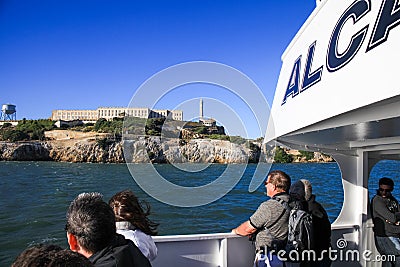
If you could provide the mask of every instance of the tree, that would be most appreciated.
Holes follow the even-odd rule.
[[[274,159],[275,164],[276,163],[291,163],[293,160],[292,156],[286,153],[283,148],[279,147],[276,147]]]
[[[11,129],[7,129],[7,130],[3,132],[2,137],[3,140],[8,140],[6,141],[14,142],[26,140],[29,140],[29,135],[26,133],[20,130]]]
[[[310,160],[314,158],[314,152],[306,151],[304,151],[300,150],[299,152],[301,156],[301,157],[305,157],[306,160]]]
[[[94,126],[94,130],[97,132],[98,132],[104,128],[106,125],[107,127],[107,120],[105,118],[101,118],[97,120]]]

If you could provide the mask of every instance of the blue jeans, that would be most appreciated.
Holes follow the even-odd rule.
[[[396,256],[396,260],[394,261],[384,261],[382,262],[382,266],[386,267],[387,266],[396,266],[396,267],[400,266],[400,239],[396,237],[384,237],[376,236],[375,239],[376,246],[378,250],[378,252],[382,255],[392,255]]]
[[[253,266],[256,267],[285,267],[285,263],[280,260],[279,259],[276,255],[272,255],[256,254],[256,256],[255,261]]]
[[[390,240],[394,245],[396,249],[396,250],[400,252],[400,238],[396,237],[388,237]]]

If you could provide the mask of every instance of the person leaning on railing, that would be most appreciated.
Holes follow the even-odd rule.
[[[263,202],[249,219],[236,228],[231,231],[234,233],[243,236],[249,236],[256,235],[255,240],[256,256],[254,266],[261,267],[265,266],[278,267],[284,266],[284,264],[275,253],[284,248],[285,243],[288,233],[288,225],[289,211],[278,201],[281,200],[287,202],[289,201],[289,197],[288,193],[291,183],[290,177],[282,171],[273,171],[269,173],[265,182],[266,193],[271,199]]]

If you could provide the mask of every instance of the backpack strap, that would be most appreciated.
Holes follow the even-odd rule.
[[[286,209],[284,210],[288,210],[290,212],[292,209],[289,205],[287,201],[282,200],[281,198],[277,197],[273,196],[275,197],[272,197],[272,199],[277,201]]]

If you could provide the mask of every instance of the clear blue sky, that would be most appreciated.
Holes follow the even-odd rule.
[[[176,64],[193,61],[212,61],[228,65],[242,72],[255,82],[271,105],[281,65],[281,55],[298,30],[315,7],[315,0],[238,1],[232,0],[109,1],[99,0],[0,0],[0,104],[11,103],[17,105],[17,118],[37,119],[50,117],[52,109],[95,109],[101,106],[127,106],[138,87],[154,74]],[[199,97],[218,99],[228,105],[230,109],[240,113],[240,105],[225,95],[226,91],[215,86],[194,84],[188,86],[176,96],[166,98],[155,107],[169,110],[186,101],[198,112],[198,103],[192,98]],[[212,110],[210,101],[204,100],[205,115],[223,121]],[[184,120],[193,119],[192,111],[184,109]],[[249,138],[261,135],[249,125]],[[234,134],[234,126],[229,133]]]

